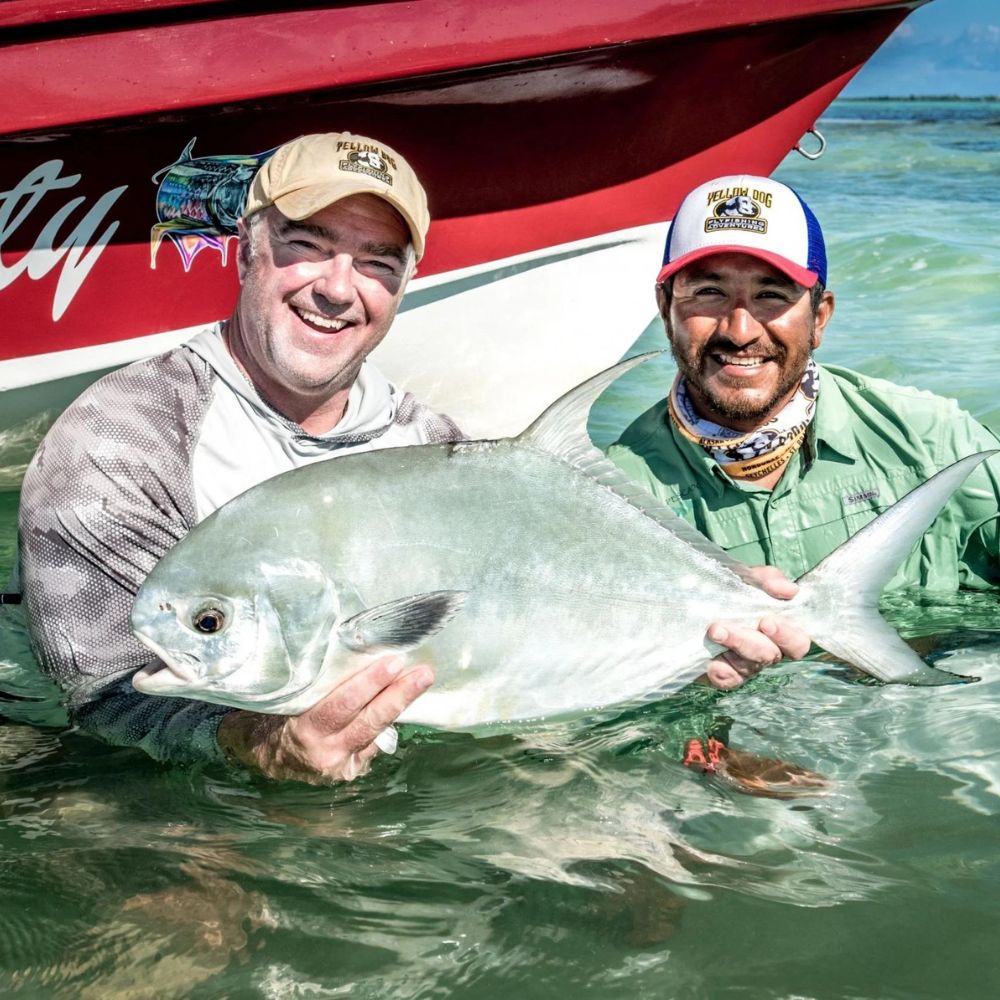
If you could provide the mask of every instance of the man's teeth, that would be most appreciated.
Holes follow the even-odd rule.
[[[742,367],[754,367],[762,364],[766,362],[768,358],[760,357],[754,357],[748,358],[723,355],[718,356],[720,363],[727,365],[734,365]]]
[[[347,324],[345,320],[337,319],[327,318],[315,313],[295,307],[295,310],[300,317],[306,321],[321,328],[336,332],[342,330]]]

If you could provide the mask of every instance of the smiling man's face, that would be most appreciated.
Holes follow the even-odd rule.
[[[699,415],[736,430],[751,431],[781,409],[794,394],[804,374],[811,354],[820,344],[823,331],[833,311],[833,295],[825,291],[814,313],[809,291],[766,262],[746,254],[721,252],[690,264],[675,274],[669,301],[661,288],[657,293],[673,355],[687,384],[690,398]]]
[[[237,306],[227,330],[229,350],[264,398],[286,416],[314,434],[329,431],[340,420],[349,391],[365,358],[389,331],[413,267],[410,233],[401,216],[385,200],[363,193],[340,200],[301,221],[288,220],[274,205],[263,210],[247,224],[241,223],[239,268],[242,286]]]

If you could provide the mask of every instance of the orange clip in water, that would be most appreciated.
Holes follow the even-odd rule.
[[[682,762],[684,766],[701,766],[705,774],[714,774],[721,759],[721,751],[726,748],[723,743],[713,738],[707,739],[707,753],[705,744],[699,738],[691,738],[686,745],[684,758]]]

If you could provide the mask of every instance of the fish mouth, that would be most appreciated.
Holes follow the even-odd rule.
[[[164,691],[194,686],[201,678],[201,665],[197,659],[189,654],[168,655],[164,649],[146,635],[136,632],[136,637],[158,657],[158,661],[140,668],[132,677],[133,688],[144,693],[160,693]]]

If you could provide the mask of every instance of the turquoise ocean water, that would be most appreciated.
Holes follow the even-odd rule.
[[[868,684],[820,661],[784,665],[727,696],[700,689],[609,719],[487,738],[404,730],[401,751],[357,783],[332,789],[254,782],[220,769],[163,767],[138,752],[105,747],[66,730],[41,684],[0,666],[1,686],[40,696],[39,704],[0,704],[0,996],[59,997],[645,998],[742,996],[786,998],[976,998],[1000,992],[995,930],[1000,913],[1000,617],[997,595],[895,596],[885,609],[895,625],[949,669],[983,678],[978,684],[929,690]],[[977,417],[1000,429],[998,272],[1000,268],[1000,102],[862,102],[835,103],[821,123],[830,148],[818,163],[790,155],[777,174],[800,191],[825,224],[838,309],[819,358],[954,396]],[[789,801],[748,797],[679,765],[682,742],[706,723],[726,726],[732,745],[816,769],[832,782],[828,795]],[[666,360],[633,371],[598,402],[590,428],[601,445],[664,391],[672,372]],[[16,494],[0,492],[0,574],[12,559]],[[0,631],[0,662],[23,641],[9,620]],[[662,334],[651,326],[636,347],[661,347]]]

